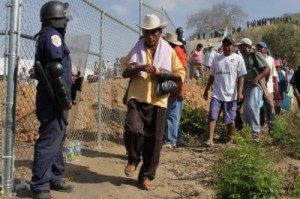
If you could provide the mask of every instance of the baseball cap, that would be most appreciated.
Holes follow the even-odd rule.
[[[248,38],[242,38],[239,43],[235,44],[238,45],[240,45],[245,44],[251,46],[252,46],[252,41]]]
[[[222,41],[223,44],[225,40],[226,41],[227,41],[231,43],[231,44],[235,44],[235,43],[234,39],[230,36],[229,35],[225,37]]]
[[[256,46],[259,46],[263,48],[267,48],[267,44],[266,43],[261,41],[261,43],[260,41],[257,45],[256,43]]]
[[[275,63],[274,63],[276,67],[280,67],[281,65],[279,60],[276,60]]]

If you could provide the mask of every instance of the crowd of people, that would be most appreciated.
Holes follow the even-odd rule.
[[[160,25],[159,19],[152,15],[147,15],[144,20],[143,26],[149,25],[149,21],[156,21],[157,26],[151,27],[141,27],[143,31],[143,36],[129,54],[125,66],[123,77],[130,78],[129,93],[126,99],[128,110],[125,125],[125,132],[124,136],[126,149],[128,154],[128,163],[125,168],[125,175],[132,177],[139,163],[143,159],[143,163],[138,176],[143,188],[150,189],[152,180],[154,179],[159,160],[160,148],[170,149],[175,148],[184,142],[179,124],[185,100],[187,96],[186,82],[188,78],[197,80],[203,78],[205,74],[210,74],[203,96],[206,101],[211,97],[208,118],[208,140],[202,144],[209,147],[214,146],[214,132],[221,113],[223,114],[223,121],[227,126],[229,138],[226,144],[230,147],[236,143],[234,137],[236,129],[237,122],[238,106],[242,106],[242,122],[250,126],[251,130],[251,141],[259,143],[262,126],[267,122],[269,134],[272,132],[275,115],[282,112],[286,96],[289,102],[288,109],[291,109],[291,102],[295,92],[291,91],[293,82],[292,71],[288,69],[287,59],[272,58],[266,43],[262,41],[256,44],[254,49],[251,39],[245,37],[236,43],[230,34],[222,39],[222,46],[216,51],[210,43],[205,47],[199,42],[196,47],[188,56],[185,50],[185,41],[182,34],[166,33],[165,39],[174,50],[171,57],[178,61],[166,61],[166,63],[171,64],[171,68],[156,67],[158,61],[159,53],[164,52],[164,59],[169,60],[170,55],[166,56],[169,51],[160,49],[163,45],[161,40],[162,30],[165,26],[164,22]],[[162,80],[166,91],[160,96],[157,91]],[[152,110],[161,109],[161,117],[157,120],[157,112]],[[164,100],[158,103],[157,99],[163,96]],[[177,89],[173,90],[174,80]],[[151,162],[144,154],[151,157]],[[158,123],[163,128],[157,128]],[[178,58],[174,58],[174,51]],[[174,71],[176,65],[178,72]],[[184,70],[186,74],[182,77]],[[153,57],[153,50],[156,52]],[[153,87],[153,83],[158,85]],[[141,86],[144,88],[142,93]],[[276,98],[277,93],[280,97]]]
[[[246,24],[246,28],[251,28],[259,26],[263,26],[270,25],[278,23],[292,23],[298,25],[300,25],[300,22],[290,17],[263,17],[265,18],[258,19],[254,19],[251,21],[247,21]],[[209,32],[200,32],[194,37],[198,40],[212,39],[213,38],[223,37],[226,33],[225,29],[219,29]],[[236,33],[240,33],[243,30],[241,26],[236,26],[238,27],[233,26],[230,31],[229,29],[227,33],[232,35]]]
[[[267,123],[269,133],[272,133],[272,122],[275,118],[275,114],[280,114],[292,109],[293,99],[297,94],[297,89],[294,85],[294,71],[290,68],[287,59],[281,59],[279,55],[275,54],[274,59],[271,55],[271,52],[266,43],[262,41],[256,44],[254,49],[252,42],[249,38],[243,38],[238,44],[233,40],[231,36],[226,36],[222,42],[222,50],[218,49],[218,51],[215,50],[211,58],[210,43],[204,49],[201,43],[197,44],[196,49],[192,50],[189,56],[189,61],[190,79],[202,77],[205,70],[209,72],[209,77],[203,98],[208,99],[208,92],[213,85],[212,101],[211,99],[209,118],[209,140],[203,144],[209,146],[213,146],[213,138],[216,121],[220,112],[223,111],[223,115],[224,123],[228,123],[228,116],[236,118],[236,113],[230,116],[226,99],[234,94],[239,93],[232,88],[238,89],[242,87],[242,100],[235,97],[236,104],[234,105],[233,110],[240,110],[236,107],[242,104],[243,114],[242,120],[252,128],[252,141],[259,141],[261,126]],[[246,74],[244,74],[242,85],[227,85],[228,82],[238,82],[239,78],[229,80],[220,78],[220,76],[224,78],[224,74],[233,75],[233,71],[221,71],[225,68],[233,64],[232,69],[239,64],[242,56],[243,63],[246,67]],[[232,63],[226,63],[226,58],[231,56],[231,54],[236,54],[241,57],[231,59]],[[234,134],[234,127],[228,125],[228,133],[231,138]],[[226,67],[221,67],[216,72],[216,68],[225,64]],[[240,122],[234,121],[238,127]],[[229,140],[228,144],[232,144],[232,140]],[[217,60],[222,60],[221,64]],[[229,53],[227,48],[231,49]]]
[[[174,148],[184,142],[179,124],[185,100],[187,96],[187,78],[202,78],[206,72],[210,75],[203,96],[206,101],[211,96],[208,118],[209,139],[204,144],[210,147],[214,146],[213,137],[217,122],[221,112],[223,112],[223,122],[227,125],[229,137],[228,145],[236,144],[234,138],[237,105],[242,104],[244,122],[250,126],[252,131],[252,142],[258,142],[260,138],[261,126],[263,117],[267,121],[270,133],[272,133],[272,123],[275,114],[280,114],[285,96],[290,97],[289,89],[293,87],[292,93],[300,106],[299,81],[300,69],[293,74],[287,67],[287,59],[273,58],[266,52],[270,52],[265,42],[259,42],[254,50],[250,38],[243,38],[237,44],[230,35],[222,39],[222,47],[215,51],[212,45],[205,47],[199,43],[196,48],[188,56],[186,50],[182,27],[177,28],[176,33],[166,33],[164,38],[163,29],[167,28],[167,22],[161,22],[157,15],[147,14],[140,26],[142,35],[122,62],[117,58],[113,67],[110,62],[102,63],[105,72],[104,78],[107,79],[108,70],[113,70],[114,75],[118,75],[118,68],[122,65],[122,77],[130,79],[124,100],[127,107],[124,129],[124,142],[127,155],[127,163],[124,169],[124,174],[128,177],[133,177],[137,171],[138,165],[141,163],[137,179],[142,189],[148,190],[152,189],[152,182],[155,178],[160,159],[161,148]],[[34,199],[48,199],[53,198],[50,194],[50,190],[69,192],[73,191],[74,186],[64,182],[62,177],[64,172],[63,149],[67,123],[64,119],[72,107],[71,91],[72,83],[72,67],[68,49],[64,39],[68,22],[73,18],[68,15],[69,4],[56,1],[49,1],[42,6],[40,14],[41,28],[37,35],[35,61],[39,72],[36,97],[36,114],[40,123],[39,132],[39,137],[34,146],[34,159],[30,187]],[[43,70],[47,76],[42,76]],[[50,93],[47,78],[50,83]]]
[[[226,35],[226,31],[225,29],[221,29],[219,30],[215,30],[211,32],[210,31],[207,35],[207,32],[202,32],[201,34],[201,32],[197,35],[197,39],[199,40],[204,39],[202,40],[215,38],[222,37],[223,37],[225,33]],[[232,27],[232,30],[228,33],[233,34],[238,33],[242,31],[242,27],[240,26],[236,26],[238,27]]]
[[[247,28],[252,28],[258,26],[263,26],[275,24],[280,22],[287,23],[293,23],[298,25],[299,24],[298,21],[294,20],[290,17],[267,17],[269,18],[264,18],[255,20],[255,19],[251,21],[247,21]]]
[[[21,67],[21,69],[18,73],[17,78],[17,82],[21,85],[27,84],[30,83],[36,86],[37,84],[37,80],[35,78],[34,69],[35,68],[31,67],[28,72],[26,68],[27,67]]]

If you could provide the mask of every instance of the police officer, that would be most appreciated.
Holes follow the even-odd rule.
[[[178,27],[177,29],[176,27],[176,32],[178,41],[182,42],[184,44],[181,46],[184,50],[186,54],[187,51],[186,50],[186,40],[183,35],[183,31],[184,32],[182,27]]]
[[[65,43],[64,37],[68,21],[72,18],[69,11],[70,7],[67,3],[63,3],[58,1],[49,1],[42,6],[40,12],[40,19],[42,23],[41,29],[36,35],[37,38],[36,47],[35,61],[40,63],[52,88],[56,100],[53,100],[46,87],[45,81],[39,73],[36,74],[39,81],[37,86],[36,101],[36,114],[40,123],[39,132],[39,137],[34,146],[34,160],[32,172],[31,187],[32,195],[34,199],[48,199],[53,198],[50,194],[50,189],[58,191],[71,192],[74,187],[63,182],[62,177],[64,171],[63,150],[63,144],[65,137],[66,124],[62,120],[62,116],[56,108],[58,106],[61,112],[66,118],[68,110],[72,108],[71,97],[72,74],[71,67],[71,62],[68,49]]]
[[[184,46],[185,44],[186,46],[186,40],[183,35],[183,31],[184,32],[182,27],[178,27],[176,30],[176,33],[178,37],[178,41],[182,42]]]

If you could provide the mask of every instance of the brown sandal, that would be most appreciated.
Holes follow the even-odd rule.
[[[148,190],[152,190],[155,188],[151,185],[151,181],[148,177],[144,177],[143,180],[140,181],[141,188],[144,190],[150,191]]]
[[[128,163],[125,167],[124,170],[125,175],[128,177],[132,177],[135,173],[136,169],[136,165]]]

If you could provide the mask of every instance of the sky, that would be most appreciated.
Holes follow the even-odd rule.
[[[177,27],[182,26],[185,30],[185,34],[189,35],[193,30],[186,30],[186,21],[188,16],[197,12],[203,9],[210,9],[213,5],[218,3],[225,2],[229,4],[235,4],[241,7],[241,8],[248,16],[247,20],[260,19],[264,17],[279,17],[286,13],[296,13],[300,12],[300,0],[142,0],[143,2],[152,7],[159,9],[164,8],[173,22]],[[134,25],[139,23],[139,4],[140,0],[89,0],[104,10],[108,13],[125,23],[129,25]]]

